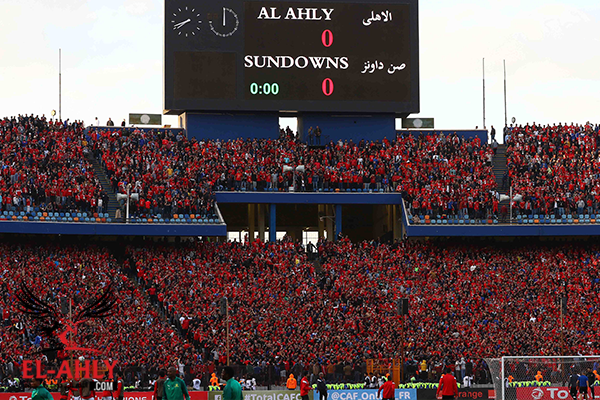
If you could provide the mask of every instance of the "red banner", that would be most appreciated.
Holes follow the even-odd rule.
[[[124,392],[123,400],[152,400],[153,392]],[[0,393],[0,400],[31,400],[31,393]],[[198,391],[190,391],[190,400],[208,400],[208,392]],[[60,400],[60,394],[58,393],[50,392],[55,400]]]
[[[516,388],[517,395],[517,399],[522,400],[562,400],[571,399],[570,393],[570,389],[566,387],[529,387],[525,388]],[[600,390],[596,388],[595,391],[595,399],[600,399]]]

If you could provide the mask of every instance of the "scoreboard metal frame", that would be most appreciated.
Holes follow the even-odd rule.
[[[420,112],[418,0],[326,0],[278,1],[256,0],[165,0],[163,85],[164,113],[177,115],[188,111],[302,113],[307,112],[352,113],[391,113],[404,116]],[[399,36],[396,42],[387,37],[387,48],[390,56],[402,54],[397,61],[390,62],[374,40],[366,46],[361,25],[373,24],[374,29],[386,29],[387,13],[389,13],[389,25],[408,33],[408,38]],[[280,27],[289,22],[290,29],[270,30],[268,38],[258,32],[247,32],[247,25],[262,26],[256,21],[247,20],[246,9],[261,10],[263,19],[270,19]],[[290,48],[289,52],[280,51],[276,54],[261,54],[265,58],[249,59],[245,49],[256,47],[269,47],[268,40],[279,41],[275,47],[281,49],[281,40],[288,40],[295,46],[307,46],[301,50]],[[335,29],[335,12],[328,11],[339,6],[350,10],[359,9],[362,22],[351,26],[344,25]],[[346,56],[334,51],[329,58],[326,51],[339,44],[348,49],[352,40],[358,49],[373,49],[376,56],[350,54]],[[278,78],[247,81],[250,75],[265,77],[269,71],[252,71],[247,65],[257,65],[268,65]],[[410,26],[402,28],[391,16],[395,13],[385,9],[408,11],[402,18]],[[318,70],[311,52],[324,59],[322,68]],[[387,82],[395,72],[400,77],[404,72],[403,81],[394,86],[399,80]],[[302,9],[302,16],[297,12],[286,15],[289,8]],[[329,71],[338,78],[326,78]],[[281,9],[272,10],[273,5],[279,5]],[[370,9],[372,13],[364,13],[363,9]],[[292,20],[303,16],[304,21]],[[309,68],[301,68],[307,61]],[[322,91],[323,97],[314,93]]]

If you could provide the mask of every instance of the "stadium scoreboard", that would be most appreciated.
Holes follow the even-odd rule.
[[[164,51],[164,111],[173,114],[192,110],[241,111],[344,112],[374,112],[404,114],[419,112],[418,0],[370,1],[355,2],[330,0],[326,2],[308,0],[291,2],[226,0],[201,1],[195,0],[165,0]]]

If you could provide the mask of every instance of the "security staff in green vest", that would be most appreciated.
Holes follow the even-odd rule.
[[[164,387],[163,400],[184,400],[184,396],[186,400],[191,400],[185,383],[181,378],[177,377],[177,369],[174,367],[170,367],[167,372],[168,379],[164,382]]]
[[[223,400],[243,400],[242,391],[240,383],[234,379],[234,371],[232,367],[228,366],[223,369],[222,378],[226,381],[226,385],[223,391]]]

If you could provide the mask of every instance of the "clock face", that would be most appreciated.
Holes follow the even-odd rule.
[[[172,13],[171,24],[172,22],[173,30],[178,36],[189,38],[196,36],[199,32],[201,23],[199,10],[187,6],[179,8]]]
[[[229,37],[233,35],[238,29],[239,25],[239,18],[236,12],[230,8],[223,7],[220,14],[210,14],[209,26],[211,31],[216,35],[220,37]]]

